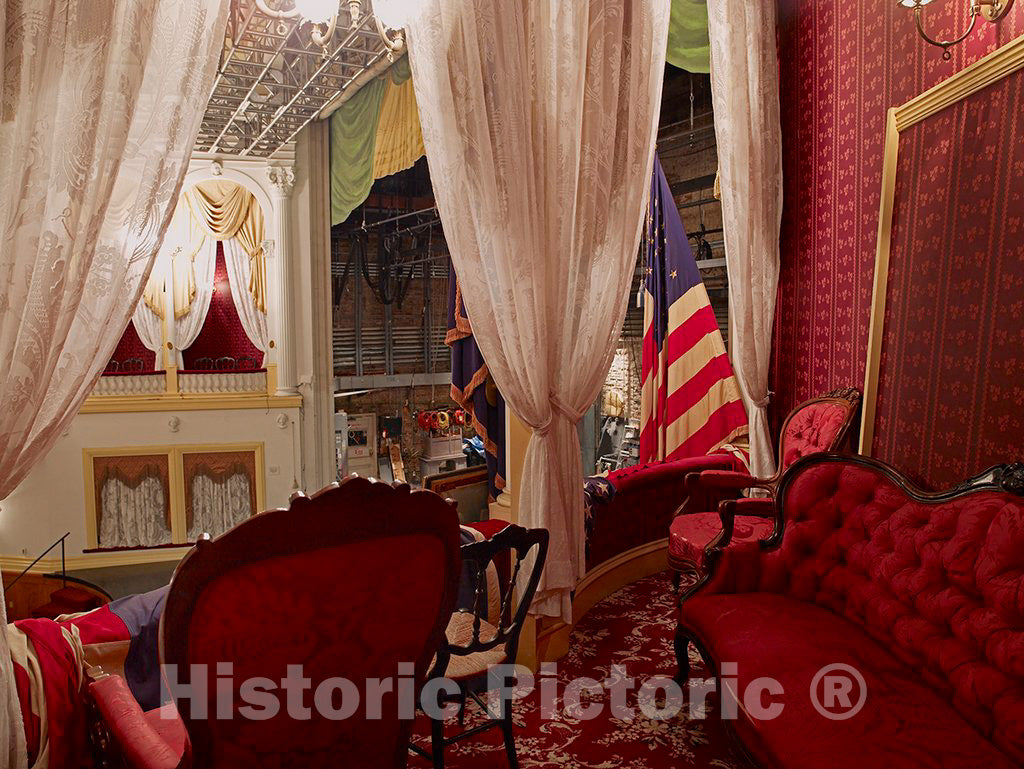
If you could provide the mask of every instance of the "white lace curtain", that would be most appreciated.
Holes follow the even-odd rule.
[[[782,169],[778,66],[776,46],[776,4],[774,0],[708,0],[712,87],[730,301],[731,359],[747,408],[750,433],[750,465],[753,475],[766,478],[776,471],[767,419],[769,367],[779,271],[779,243],[782,208]]]
[[[581,458],[576,422],[597,397],[609,367],[627,304],[649,184],[660,103],[669,10],[669,0],[616,0],[507,2],[503,0],[423,0],[407,23],[413,78],[433,188],[475,335],[497,384],[514,412],[534,430],[525,459],[519,502],[519,523],[548,529],[552,535],[548,559],[533,612],[571,619],[570,593],[585,566]]]
[[[223,242],[226,265],[233,303],[245,333],[256,348],[263,352],[265,361],[269,343],[267,315],[258,308],[256,302],[248,288],[250,284],[253,260],[243,245],[236,237]]]
[[[164,486],[162,479],[148,476],[133,486],[116,477],[109,477],[100,490],[100,523],[97,541],[101,547],[132,547],[164,545],[171,543],[171,533]]]
[[[174,207],[215,72],[229,5],[221,0],[64,0],[22,0],[0,5],[0,290],[0,498],[6,498],[66,427],[93,386],[134,311]],[[28,761],[6,636],[5,605],[0,588],[0,766],[23,769]]]
[[[254,515],[256,511],[252,509],[252,492],[249,479],[245,473],[237,472],[221,480],[216,480],[202,473],[197,473],[192,480],[192,501],[193,519],[187,534],[188,542],[195,542],[204,533],[208,533],[215,537],[226,532],[238,524]]]

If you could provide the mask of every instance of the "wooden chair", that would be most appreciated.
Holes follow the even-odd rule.
[[[518,767],[510,705],[494,716],[478,694],[488,689],[488,671],[491,666],[515,662],[520,634],[539,582],[547,554],[549,535],[546,529],[530,529],[511,524],[489,539],[462,545],[463,578],[471,588],[471,609],[461,609],[452,614],[431,677],[443,676],[459,686],[459,724],[463,724],[467,698],[471,699],[489,715],[488,722],[445,738],[443,721],[431,718],[431,751],[410,745],[411,750],[433,761],[434,769],[443,769],[445,747],[493,728],[502,729],[509,766],[514,769]],[[521,575],[525,576],[525,584],[518,590]]]
[[[213,358],[204,356],[196,359],[193,363],[194,370],[214,370],[214,362]]]
[[[355,766],[376,769],[405,767],[411,726],[417,687],[410,702],[399,701],[404,663],[412,663],[414,688],[424,681],[455,605],[460,568],[458,520],[454,509],[435,494],[352,477],[311,497],[295,496],[290,507],[256,515],[215,540],[202,539],[178,566],[171,584],[161,622],[161,661],[180,683],[198,689],[203,681],[193,681],[193,665],[207,666],[210,686],[197,702],[186,698],[143,714],[121,677],[97,674],[89,688],[101,717],[98,744],[112,746],[123,764],[135,769]],[[358,706],[347,718],[329,717],[314,695],[319,685],[344,678],[358,690]],[[262,678],[277,683],[278,714],[265,721],[246,718],[243,683]],[[303,696],[310,713],[294,718],[281,690],[290,665],[301,665],[301,676],[310,681]],[[213,680],[218,663],[231,663],[229,718],[218,718],[217,689],[226,684]],[[394,683],[390,692],[377,690],[379,714],[369,706],[372,678]],[[330,706],[339,709],[350,696],[346,690],[331,689]]]
[[[773,530],[775,513],[774,495],[783,473],[797,459],[813,453],[837,450],[842,445],[859,408],[860,392],[853,388],[844,388],[802,403],[788,415],[781,430],[778,471],[769,478],[756,478],[746,473],[722,470],[707,470],[687,475],[685,484],[688,496],[675,514],[670,526],[669,549],[669,566],[675,570],[673,580],[677,592],[682,573],[702,573],[706,548],[722,533],[722,517],[718,510],[727,505],[732,515],[724,518],[735,523],[728,534],[733,542],[754,541],[767,538]],[[742,491],[753,488],[767,491],[767,497],[738,498]]]

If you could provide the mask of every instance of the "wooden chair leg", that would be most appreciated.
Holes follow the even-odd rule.
[[[673,591],[675,595],[678,595],[680,589],[681,579],[681,572],[676,569],[673,573],[672,579]]]
[[[674,680],[681,685],[688,681],[690,673],[690,665],[688,649],[690,640],[681,627],[677,627],[674,639],[674,650],[678,667],[678,670]]]
[[[511,702],[505,704],[502,718],[501,729],[503,733],[505,748],[510,769],[519,769],[513,730],[512,711]]]
[[[467,694],[465,688],[460,685],[460,704],[458,714],[458,722],[460,726],[464,726],[467,703]]]
[[[444,769],[444,740],[443,721],[436,719],[431,719],[431,750],[434,769]]]

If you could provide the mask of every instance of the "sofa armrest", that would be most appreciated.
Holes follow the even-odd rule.
[[[700,487],[710,490],[731,491],[740,491],[758,485],[760,481],[749,474],[744,472],[724,470],[705,470],[701,472],[687,474],[686,482],[688,490],[693,491]]]
[[[89,684],[89,691],[105,727],[116,744],[125,764],[133,769],[175,769],[182,764],[182,757],[176,753],[153,728],[148,721],[123,677],[115,675],[103,675]]]
[[[735,506],[735,515],[774,518],[776,515],[776,505],[774,499],[767,497],[759,497],[755,498],[742,498],[734,500]]]

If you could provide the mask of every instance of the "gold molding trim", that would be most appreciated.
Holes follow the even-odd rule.
[[[191,546],[101,552],[68,557],[64,560],[69,571],[83,569],[112,567],[178,561],[190,551]],[[28,556],[0,555],[0,569],[20,571],[29,566],[34,558]],[[31,569],[29,573],[45,573],[59,571],[61,563],[59,558],[43,558]]]
[[[871,455],[877,403],[878,385],[891,245],[891,234],[898,163],[900,133],[1008,76],[1024,68],[1024,34],[982,59],[900,106],[888,109],[882,177],[878,232],[863,398],[863,411],[858,451],[864,455]]]
[[[79,412],[86,414],[100,414],[146,412],[264,409],[262,410],[297,408],[302,407],[302,395],[281,396],[252,393],[245,394],[170,394],[143,396],[89,396]]]

